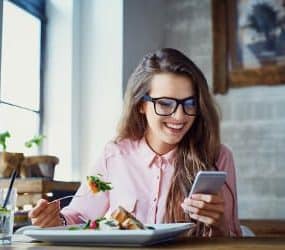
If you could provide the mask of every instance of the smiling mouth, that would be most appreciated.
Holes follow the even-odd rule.
[[[174,123],[176,124],[172,123],[165,123],[165,126],[173,131],[177,131],[177,132],[181,131],[184,127],[185,124],[183,123]]]

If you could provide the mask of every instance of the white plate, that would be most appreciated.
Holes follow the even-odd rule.
[[[54,243],[72,243],[97,245],[106,246],[115,246],[113,245],[122,246],[133,246],[150,245],[174,239],[175,237],[193,227],[195,225],[192,223],[174,223],[172,224],[154,224],[146,225],[152,227],[155,229],[137,230],[68,230],[67,227],[55,227],[47,229],[28,229],[23,232],[24,235],[31,237],[36,240]]]

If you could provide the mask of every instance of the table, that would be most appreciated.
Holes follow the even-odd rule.
[[[155,250],[159,249],[182,250],[198,249],[211,250],[231,250],[235,249],[256,250],[285,250],[285,238],[279,237],[254,237],[252,238],[203,238],[181,239],[175,242],[160,244],[155,246],[143,247],[138,247],[133,249],[140,249],[144,250],[149,249]],[[34,250],[38,250],[42,249],[51,250],[60,249],[65,250],[69,249],[76,250],[88,249],[109,250],[113,249],[124,250],[129,250],[134,248],[128,247],[106,247],[84,246],[53,245],[46,243],[33,243],[13,242],[11,246],[8,246],[4,249],[9,250],[19,249]]]

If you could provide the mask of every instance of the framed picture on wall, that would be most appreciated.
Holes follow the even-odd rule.
[[[226,93],[230,87],[239,87],[259,85],[268,85],[285,84],[285,0],[276,0],[272,1],[268,0],[212,0],[213,39],[213,71],[214,93]]]

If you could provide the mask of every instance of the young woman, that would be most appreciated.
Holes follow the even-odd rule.
[[[95,195],[88,191],[87,183],[82,184],[77,193],[78,197],[74,197],[69,206],[60,211],[58,202],[48,204],[47,200],[40,200],[37,205],[29,214],[33,224],[43,227],[61,225],[63,218],[69,224],[82,222],[81,218],[93,220],[115,210],[120,205],[132,213],[144,223],[160,223],[193,221],[197,223],[195,234],[201,236],[225,235],[232,236],[240,236],[240,229],[237,211],[236,177],[232,153],[220,141],[219,118],[215,104],[208,88],[206,80],[199,68],[188,58],[180,52],[174,49],[162,49],[153,53],[147,54],[134,71],[129,80],[125,96],[124,110],[118,129],[118,136],[114,141],[107,144],[99,160],[92,171],[93,175],[100,173],[105,180],[112,183],[113,189],[109,192],[102,192]],[[220,193],[216,194],[198,194],[188,197],[194,178],[199,170],[220,170],[227,171],[227,180]]]

